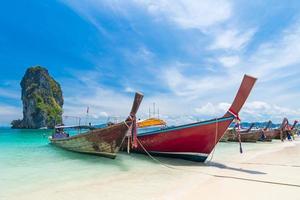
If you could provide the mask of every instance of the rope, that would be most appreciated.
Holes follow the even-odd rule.
[[[238,137],[240,149],[240,153],[242,154],[243,152],[241,138],[240,130],[240,126],[238,123],[238,130],[237,128],[238,133]]]
[[[124,119],[123,123],[124,122],[128,129],[130,129],[130,127]]]
[[[255,179],[245,178],[237,177],[233,176],[217,175],[212,175],[214,174],[210,175],[218,178],[227,178],[241,180],[253,182],[265,183],[268,184],[279,185],[283,186],[298,187],[300,188],[300,185],[296,184],[284,183],[280,182],[268,181]],[[206,174],[209,175],[211,174]]]
[[[227,112],[233,116],[234,116],[234,117],[236,121],[236,123],[235,121],[236,125],[238,125],[237,129],[238,129],[237,133],[240,149],[240,151],[241,155],[243,153],[241,141],[240,129],[240,125],[239,122],[241,121],[239,117],[238,113],[237,113],[230,108]]]
[[[125,137],[127,137],[127,144],[128,142],[127,147],[127,153],[130,154],[130,146],[131,134],[129,134],[130,129],[132,128],[132,124],[129,126],[125,120],[123,121],[126,126],[128,129],[126,134],[123,140],[125,140]],[[130,118],[131,119],[132,119],[131,115]],[[122,142],[123,144],[123,141]]]
[[[123,142],[125,141],[126,135],[125,135],[122,140],[119,148],[123,149],[122,146]],[[118,149],[116,152],[118,152],[120,150]]]
[[[137,141],[142,148],[149,157],[156,162],[168,168],[175,169],[174,167],[168,165],[153,157],[146,149],[137,137]]]
[[[215,121],[216,126],[215,135],[215,142],[214,147],[212,152],[211,157],[209,161],[210,163],[212,161],[215,151],[216,147],[218,140],[217,142],[218,130],[218,121],[216,117],[216,123]]]

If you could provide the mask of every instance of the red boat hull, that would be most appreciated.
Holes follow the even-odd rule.
[[[245,75],[237,94],[230,108],[223,117],[210,120],[168,128],[156,131],[139,134],[137,138],[138,142],[138,146],[134,146],[132,150],[137,152],[172,157],[181,158],[196,161],[205,161],[223,135],[226,130],[234,119],[239,119],[238,114],[249,95],[256,80],[255,78]]]
[[[220,139],[223,135],[225,131],[229,126],[234,118],[232,116],[197,123],[189,124],[182,126],[173,127],[157,131],[150,132],[138,135],[138,138],[143,147],[140,144],[133,150],[137,152],[145,153],[143,146],[151,155],[156,155],[172,157],[181,158],[201,162],[205,161],[209,154],[213,149],[216,144]]]

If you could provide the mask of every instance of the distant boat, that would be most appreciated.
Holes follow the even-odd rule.
[[[138,134],[138,146],[132,149],[133,151],[141,153],[146,153],[145,150],[152,155],[166,156],[202,162],[204,162],[215,146],[221,138],[226,130],[234,119],[238,117],[239,112],[249,95],[257,79],[247,75],[245,75],[237,94],[229,110],[223,117],[200,122],[193,123],[179,126],[169,127],[154,131]]]
[[[253,128],[255,124],[256,123],[252,123],[249,128],[239,130],[241,142],[249,142],[254,143],[258,141],[265,142],[271,142],[272,140],[272,138],[269,133],[269,126],[272,124],[269,121],[265,128]],[[226,141],[235,142],[239,142],[238,131],[236,128],[227,129],[223,137],[227,139]],[[225,140],[223,139],[222,139],[223,141]]]
[[[260,133],[260,129],[253,129],[254,125],[254,123],[252,123],[249,128],[245,129],[238,130],[235,128],[230,128],[225,131],[223,138],[224,138],[228,139],[225,141],[234,142],[239,142],[238,132],[239,130],[241,142],[256,142],[259,138],[261,134]],[[222,142],[225,139],[221,139]]]
[[[273,138],[274,140],[274,136],[271,131],[272,130],[271,128],[272,122],[273,121],[269,120],[265,128],[261,129],[260,134],[260,136],[258,140],[264,142],[271,142],[272,140]]]
[[[133,130],[131,126],[135,126],[136,113],[143,98],[143,94],[137,93],[136,92],[134,101],[129,117],[124,121],[120,123],[107,126],[103,128],[92,128],[88,131],[84,133],[73,136],[68,136],[68,134],[64,132],[64,126],[60,126],[56,127],[55,132],[49,139],[51,144],[68,150],[83,153],[94,154],[105,157],[111,158],[115,158],[118,151],[123,142],[126,135],[128,131]],[[89,128],[89,126],[82,127],[78,126],[73,126],[76,128]]]
[[[47,130],[49,128],[47,127],[41,127],[38,129],[43,130]]]
[[[279,127],[275,128],[273,128],[269,127],[263,130],[263,133],[265,137],[273,139],[281,139],[282,136],[284,140],[283,132],[285,131],[285,130],[288,122],[286,118],[284,118],[281,125]],[[267,123],[271,125],[272,124],[271,120]]]
[[[255,129],[257,130],[248,131],[244,130],[240,130],[240,136],[241,142],[249,142],[254,143],[258,141],[261,135],[261,130],[259,129]],[[237,130],[233,129],[229,130],[227,130],[225,134],[228,138],[228,141],[233,142],[239,142],[238,134]]]
[[[284,140],[287,138],[288,133],[292,133],[293,132],[295,127],[298,122],[299,121],[295,121],[292,127],[288,125],[288,119],[286,118],[284,118],[280,126],[276,128],[270,128],[270,127],[264,130],[263,131],[264,136],[267,138],[275,139],[279,139],[283,141]],[[269,121],[270,124],[273,122]]]

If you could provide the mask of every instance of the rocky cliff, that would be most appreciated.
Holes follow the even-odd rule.
[[[61,88],[59,84],[49,75],[48,70],[39,66],[28,68],[21,82],[22,93],[23,113],[23,119],[16,120],[12,121],[12,128],[39,128],[44,127],[53,128],[56,124],[61,123],[62,119],[62,107],[64,102]]]

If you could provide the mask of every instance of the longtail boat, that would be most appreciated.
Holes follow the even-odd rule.
[[[164,129],[148,132],[137,135],[138,144],[132,148],[133,151],[141,153],[150,153],[151,155],[155,155],[179,158],[195,161],[204,162],[207,158],[223,135],[226,130],[235,118],[238,118],[238,114],[249,95],[257,79],[247,75],[245,75],[243,80],[232,105],[223,117],[213,119],[205,121],[171,127],[168,127]]]
[[[289,136],[287,135],[293,136],[295,131],[295,128],[298,122],[299,121],[295,120],[293,125],[291,126],[290,126],[287,118],[284,118],[280,126],[280,127],[274,129],[270,129],[264,130],[264,135],[267,137],[274,139],[279,139],[283,141]]]
[[[275,135],[274,139],[281,139],[279,140],[283,141],[285,140],[287,136],[286,132],[288,124],[288,119],[286,118],[284,118],[280,127],[276,129],[272,130],[275,132],[273,134]]]
[[[51,144],[62,148],[68,150],[83,153],[94,154],[105,157],[111,158],[115,158],[120,147],[125,139],[126,135],[129,131],[133,130],[136,122],[136,114],[138,110],[140,104],[143,98],[143,94],[137,93],[136,92],[135,97],[129,117],[125,121],[116,124],[110,125],[104,128],[94,128],[84,133],[73,136],[69,136],[63,131],[63,127],[57,127],[55,133],[49,139]]]
[[[271,142],[272,140],[273,138],[274,140],[275,135],[273,130],[271,128],[272,122],[273,121],[269,120],[266,126],[266,127],[261,130],[261,134],[259,140],[260,141],[267,142]]]
[[[295,138],[295,137],[297,130],[295,128],[298,122],[296,119],[291,127],[287,122],[286,130],[284,132],[288,140],[294,140]]]
[[[261,130],[259,129],[253,129],[254,123],[252,123],[248,129],[245,129],[239,130],[241,142],[249,142],[253,143],[257,142],[261,135]],[[233,129],[229,129],[225,132],[225,136],[226,134],[228,138],[228,141],[233,142],[239,142],[238,133],[236,129],[234,128]]]

